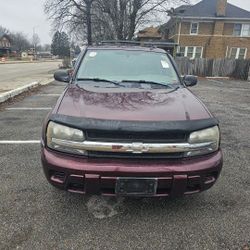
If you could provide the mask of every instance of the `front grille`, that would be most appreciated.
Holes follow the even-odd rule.
[[[110,158],[129,159],[171,159],[176,159],[183,158],[183,153],[167,153],[169,154],[163,153],[147,153],[137,154],[129,153],[111,152],[107,152],[93,151],[89,151],[88,154],[89,157],[94,158]]]
[[[185,142],[187,138],[186,134],[182,132],[137,132],[117,131],[113,131],[91,130],[87,130],[86,133],[87,139],[91,141],[117,142],[143,142],[141,143],[147,142],[158,143],[162,142],[169,143],[176,143]]]

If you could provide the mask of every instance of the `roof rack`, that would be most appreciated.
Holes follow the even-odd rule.
[[[119,46],[125,45],[138,46],[154,48],[159,48],[167,46],[174,46],[172,47],[179,45],[176,43],[164,41],[158,41],[152,42],[144,41],[140,41],[122,40],[106,40],[104,41],[98,42],[97,45],[121,45]]]

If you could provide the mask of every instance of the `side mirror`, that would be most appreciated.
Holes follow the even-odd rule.
[[[189,87],[197,85],[198,81],[198,78],[195,76],[191,75],[188,75],[184,76],[183,80],[186,86]]]
[[[55,72],[54,75],[54,79],[61,82],[65,82],[69,83],[71,78],[71,77],[68,70],[59,70]]]

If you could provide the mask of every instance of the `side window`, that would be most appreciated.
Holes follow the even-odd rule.
[[[191,25],[190,30],[190,34],[193,35],[197,35],[198,34],[199,24],[200,23],[196,23],[192,22]]]

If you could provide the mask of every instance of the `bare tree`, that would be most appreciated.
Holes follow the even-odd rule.
[[[31,45],[28,39],[27,40],[27,35],[21,32],[12,32],[10,31],[6,28],[2,26],[0,26],[0,33],[7,34],[9,37],[11,41],[11,44],[12,50],[17,51],[19,53],[26,50],[30,49]]]
[[[27,35],[21,32],[17,32],[15,33],[11,33],[10,35],[12,43],[12,47],[14,51],[15,50],[19,53],[23,51],[27,50],[31,48],[31,45],[28,39],[27,40]]]
[[[6,28],[0,25],[0,33],[1,33],[9,35],[10,33],[10,31]]]
[[[169,3],[169,0],[112,0],[108,1],[104,0],[98,0],[98,5],[105,15],[106,14],[109,20],[109,26],[114,29],[115,33],[115,38],[120,40],[127,39],[131,40],[133,37],[137,27],[141,25],[150,20],[154,12],[162,8],[163,5]]]
[[[99,3],[103,12],[107,14],[111,23],[115,30],[116,35],[115,39],[126,39],[131,40],[135,34],[136,30],[143,26],[147,25],[152,22],[153,17],[159,16],[163,13],[167,14],[167,11],[171,6],[185,3],[186,4],[190,3],[190,0],[128,0],[108,0],[110,1],[102,0],[98,0],[98,4]]]
[[[92,44],[92,37],[94,40],[111,39],[117,39],[122,40],[127,39],[131,40],[133,37],[136,30],[143,25],[150,22],[152,20],[152,16],[160,12],[166,12],[170,5],[174,3],[189,2],[189,0],[47,0],[45,6],[45,11],[53,21],[54,26],[57,31],[64,28],[68,29],[71,34],[74,33],[78,37],[80,33],[82,39],[87,37],[88,44]]]
[[[65,28],[69,29],[71,31],[76,31],[82,28],[87,28],[87,38],[88,44],[92,44],[92,34],[91,13],[92,5],[95,0],[47,0],[45,4],[45,11],[49,16],[49,18],[53,21],[55,29],[58,30]]]

